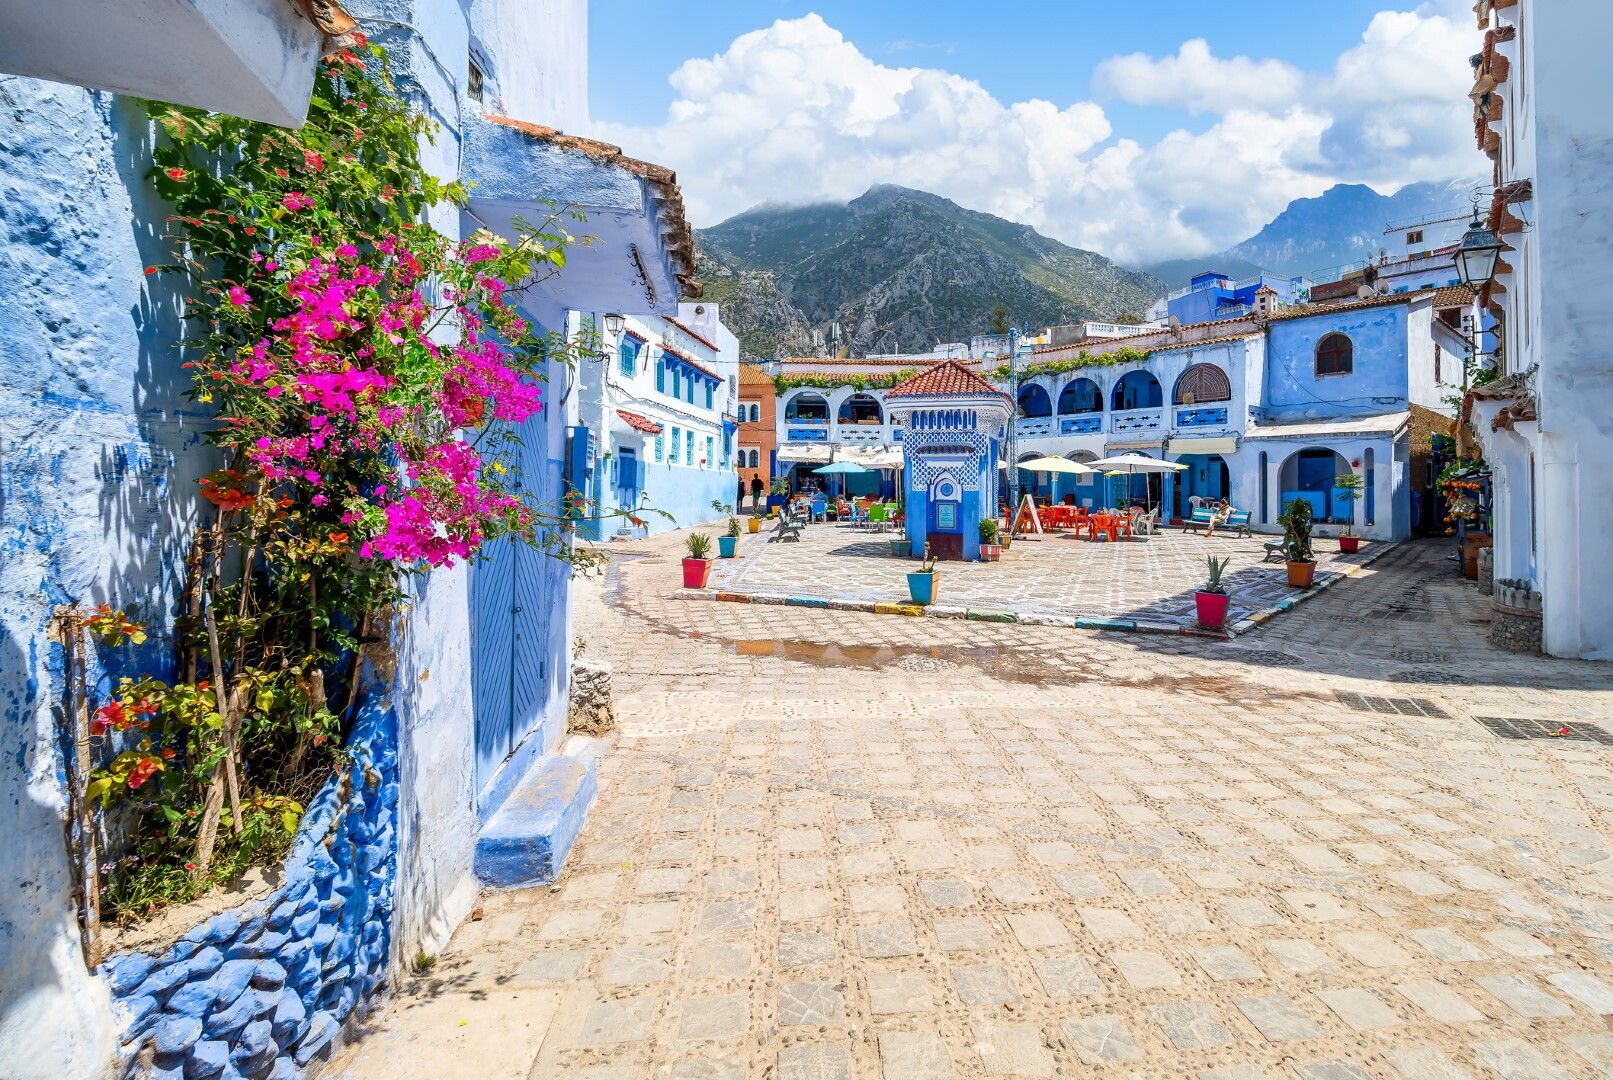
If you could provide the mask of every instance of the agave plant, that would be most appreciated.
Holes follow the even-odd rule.
[[[1223,581],[1223,576],[1231,561],[1230,557],[1207,556],[1207,566],[1208,578],[1202,592],[1220,595],[1225,595],[1228,591]]]
[[[687,551],[690,558],[703,560],[710,558],[711,544],[711,538],[707,534],[696,532],[689,535],[685,541]]]

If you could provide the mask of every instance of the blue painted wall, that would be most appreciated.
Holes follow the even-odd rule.
[[[129,1062],[148,1045],[153,1050],[152,1078],[238,1076],[250,1078],[295,1076],[327,1056],[343,1024],[356,1012],[361,1016],[386,981],[395,868],[398,791],[396,717],[377,693],[361,707],[347,745],[353,760],[309,805],[284,869],[281,887],[262,900],[208,919],[158,956],[132,952],[108,959],[102,967],[121,1023],[121,1058]]]
[[[1391,305],[1275,321],[1268,326],[1266,381],[1261,408],[1268,419],[1292,420],[1389,413],[1407,408],[1408,388],[1408,322],[1406,305]],[[1347,375],[1316,376],[1314,355],[1320,339],[1332,332],[1346,333],[1353,343],[1353,371]]]
[[[141,272],[163,256],[158,240],[165,212],[136,171],[152,135],[138,106],[110,95],[20,78],[0,76],[0,323],[0,807],[0,832],[0,972],[0,1076],[93,1075],[116,1046],[104,989],[85,971],[73,911],[60,817],[65,792],[50,706],[62,691],[59,659],[47,639],[47,623],[56,604],[112,602],[164,626],[172,614],[185,549],[197,518],[194,477],[214,466],[211,453],[198,445],[205,422],[181,396],[187,381],[175,346],[177,298],[164,280]],[[152,671],[166,672],[165,643],[154,639],[140,660]],[[103,686],[107,672],[91,672]]]

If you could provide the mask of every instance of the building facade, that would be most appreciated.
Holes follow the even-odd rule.
[[[1017,407],[1013,451],[1017,462],[1052,454],[1084,462],[1128,452],[1163,458],[1189,466],[1181,473],[1123,478],[1034,473],[1002,478],[1001,492],[1013,486],[1047,500],[1099,506],[1127,500],[1162,507],[1162,518],[1189,517],[1194,501],[1228,499],[1262,531],[1279,532],[1282,509],[1296,497],[1311,502],[1322,535],[1348,528],[1369,539],[1400,539],[1412,534],[1433,478],[1424,470],[1431,433],[1448,433],[1468,342],[1460,328],[1475,309],[1471,290],[1445,288],[1313,304],[1273,305],[1262,313],[1116,336],[1107,333],[1025,351],[1013,372],[999,358],[966,365],[1002,389],[1014,389]],[[779,367],[811,385],[788,386],[779,398],[779,471],[801,481],[819,461],[855,455],[860,444],[900,455],[905,445],[903,425],[887,416],[886,388],[898,378],[885,357],[876,361],[782,360]],[[1361,476],[1366,490],[1353,501],[1338,491],[1334,480],[1347,471]]]
[[[0,981],[0,1076],[93,1076],[148,1049],[153,1031],[170,1020],[158,1064],[168,1075],[293,1074],[315,1067],[371,996],[419,953],[434,954],[473,905],[483,881],[541,881],[554,874],[593,797],[592,762],[562,754],[570,656],[569,567],[531,548],[493,544],[482,561],[413,578],[373,708],[360,714],[349,748],[362,775],[348,787],[333,780],[305,815],[280,893],[196,927],[163,956],[134,952],[88,961],[75,906],[74,865],[63,845],[66,773],[55,716],[66,692],[62,654],[49,635],[55,607],[105,603],[135,611],[158,631],[139,655],[141,670],[163,677],[190,538],[207,521],[194,481],[218,465],[203,440],[211,416],[186,396],[178,313],[185,299],[143,268],[165,261],[164,215],[139,158],[155,134],[135,94],[293,125],[302,122],[315,60],[345,28],[311,24],[301,7],[336,15],[389,50],[399,91],[442,128],[422,156],[433,175],[475,185],[468,206],[436,208],[431,224],[453,238],[484,227],[514,235],[518,217],[540,222],[553,204],[586,216],[565,272],[522,294],[519,308],[533,326],[560,332],[576,310],[677,317],[679,297],[694,291],[691,235],[671,172],[557,128],[586,128],[586,5],[580,0],[361,0],[301,6],[270,0],[175,5],[146,0],[37,17],[37,4],[0,4],[0,94],[13,121],[0,128],[5,208],[0,217],[0,513],[7,541],[0,567],[0,680],[8,699],[0,736],[0,795],[11,809],[0,869],[0,966],[20,976]],[[521,479],[540,503],[566,498],[577,406],[563,362],[550,365],[543,409],[522,425]],[[252,962],[205,963],[227,950]],[[341,905],[319,903],[334,888],[349,899]],[[103,687],[112,673],[94,669],[89,684]]]
[[[592,462],[578,488],[587,493],[591,508],[583,516],[583,528],[592,539],[639,536],[710,522],[720,515],[711,503],[733,504],[737,495],[734,460],[739,380],[738,341],[718,319],[716,305],[682,304],[678,317],[625,317],[620,330],[609,330],[610,315],[577,316],[575,333],[587,322],[600,337],[603,362],[579,370],[580,426],[575,434],[583,460]]]
[[[757,365],[747,363],[740,366],[738,416],[739,426],[735,459],[736,476],[747,492],[752,491],[752,480],[760,479],[765,496],[777,471],[777,397],[772,377]]]
[[[1494,188],[1487,223],[1505,245],[1494,280],[1483,291],[1485,306],[1500,326],[1496,380],[1466,395],[1463,418],[1480,444],[1491,479],[1494,577],[1524,582],[1539,599],[1542,647],[1551,655],[1613,660],[1613,612],[1603,600],[1613,589],[1613,564],[1605,555],[1613,518],[1607,463],[1613,462],[1613,423],[1609,423],[1609,401],[1613,399],[1613,308],[1592,297],[1606,273],[1613,230],[1613,123],[1605,106],[1613,97],[1613,76],[1598,54],[1595,36],[1584,31],[1606,12],[1595,0],[1521,0],[1511,3],[1483,0],[1475,6],[1483,46],[1475,57],[1475,128],[1478,145],[1494,162]]]

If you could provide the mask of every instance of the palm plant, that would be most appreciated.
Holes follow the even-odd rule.
[[[685,541],[687,551],[690,558],[703,560],[709,558],[711,549],[711,539],[707,534],[695,532],[689,535]]]

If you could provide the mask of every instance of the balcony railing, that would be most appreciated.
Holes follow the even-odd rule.
[[[1175,426],[1179,428],[1204,427],[1223,427],[1227,425],[1229,412],[1227,407],[1183,407],[1175,409]]]
[[[835,428],[835,441],[847,445],[886,445],[890,440],[890,429],[886,426],[841,424]]]
[[[817,442],[827,442],[829,434],[827,421],[788,421],[786,425],[786,439],[790,441]]]
[[[1155,431],[1163,428],[1165,423],[1164,408],[1151,408],[1147,409],[1119,410],[1111,412],[1111,433],[1130,433]]]
[[[1016,431],[1019,436],[1043,436],[1052,435],[1054,431],[1054,421],[1052,417],[1038,417],[1032,418],[1022,417],[1017,420]]]
[[[1095,413],[1082,414],[1059,417],[1059,434],[1064,435],[1101,433],[1103,429],[1103,418],[1101,413]]]

